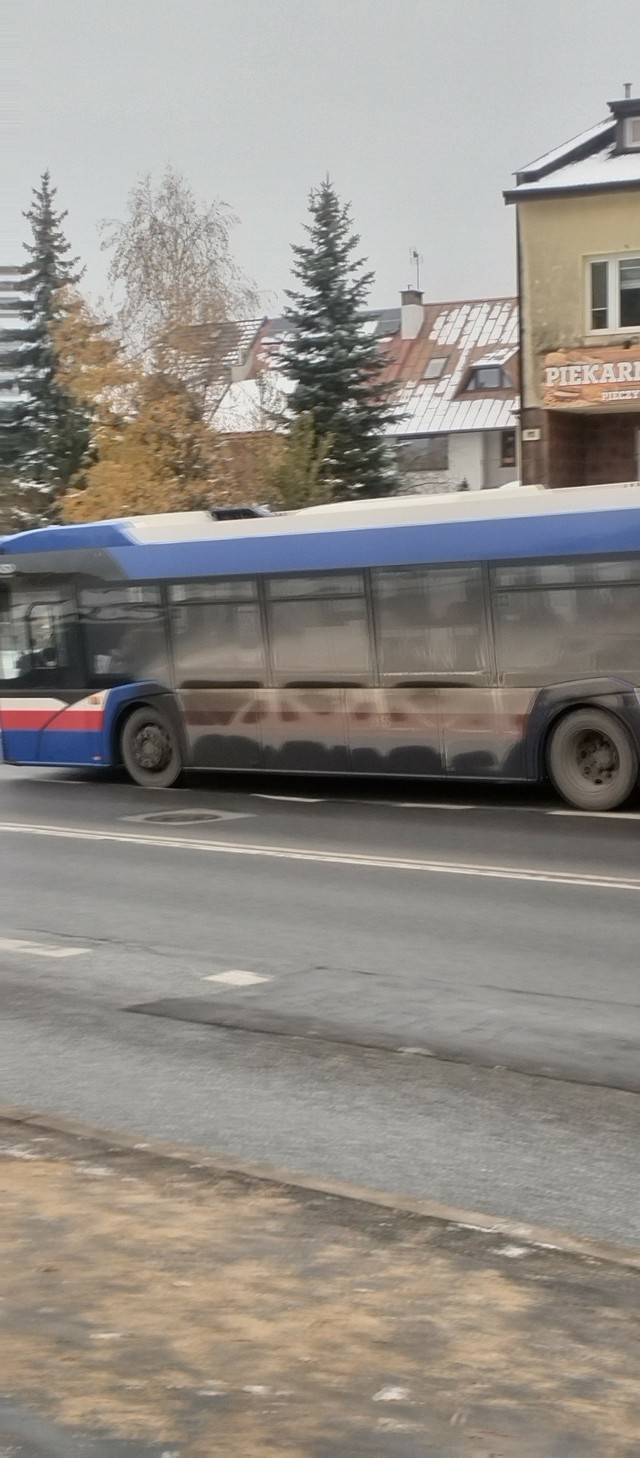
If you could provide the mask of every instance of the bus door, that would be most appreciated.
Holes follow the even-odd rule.
[[[3,758],[17,762],[37,762],[41,757],[43,732],[82,691],[76,686],[81,682],[74,600],[71,589],[61,583],[45,584],[34,579],[26,583],[22,581],[0,581],[0,724]]]

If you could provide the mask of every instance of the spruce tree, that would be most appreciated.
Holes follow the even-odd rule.
[[[16,425],[24,445],[17,475],[19,484],[16,525],[24,527],[57,518],[57,500],[81,465],[89,444],[87,412],[59,382],[55,331],[65,311],[65,288],[77,283],[82,275],[77,258],[70,257],[70,248],[62,228],[67,212],[57,212],[54,205],[56,191],[51,185],[49,173],[44,172],[39,189],[34,189],[32,205],[24,215],[32,229],[32,242],[24,245],[30,258],[26,268],[25,286],[29,294],[29,346],[20,383],[24,402]]]
[[[307,225],[308,243],[294,246],[294,275],[301,289],[286,292],[290,303],[285,314],[289,337],[282,350],[281,367],[294,384],[287,406],[290,421],[304,414],[312,419],[317,441],[331,441],[325,469],[335,497],[380,496],[394,489],[395,479],[384,431],[395,415],[382,374],[382,363],[374,337],[363,329],[365,303],[374,277],[366,268],[366,261],[357,254],[360,239],[353,229],[349,205],[342,205],[328,177],[311,195],[308,203],[312,221]]]

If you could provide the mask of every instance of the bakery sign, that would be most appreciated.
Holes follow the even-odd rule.
[[[569,349],[546,354],[543,369],[542,394],[543,405],[549,408],[587,408],[595,406],[632,407],[640,408],[640,346],[631,346],[627,348],[617,346],[588,349]]]

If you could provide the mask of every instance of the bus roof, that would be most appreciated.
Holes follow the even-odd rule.
[[[206,512],[170,513],[75,525],[50,526],[0,539],[0,553],[16,558],[23,554],[69,553],[106,555],[115,569],[107,575],[138,579],[337,569],[416,563],[555,556],[609,552],[640,552],[640,485],[618,486],[548,490],[532,487],[457,493],[427,497],[396,497],[360,502],[337,503],[276,515],[224,521],[215,520]]]

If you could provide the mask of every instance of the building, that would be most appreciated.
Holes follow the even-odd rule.
[[[517,207],[522,389],[521,441],[523,482],[556,487],[640,480],[640,98],[633,98],[627,86],[624,99],[609,103],[608,118],[520,171],[504,199]]]
[[[517,476],[516,433],[519,398],[518,331],[517,300],[511,297],[432,304],[424,302],[421,292],[409,288],[401,294],[401,307],[367,312],[362,326],[378,340],[384,376],[394,387],[399,413],[388,434],[395,451],[404,491],[426,492],[500,486]],[[266,321],[249,351],[237,362],[232,379],[213,418],[216,428],[230,437],[242,437],[272,427],[274,409],[282,406],[290,385],[279,370],[279,354],[287,326],[283,318]]]
[[[19,266],[0,266],[0,467],[13,464],[18,445],[16,423],[21,407],[28,403],[29,395],[25,387],[24,379],[31,349],[29,323],[33,307],[33,297],[30,291],[28,268]]]

